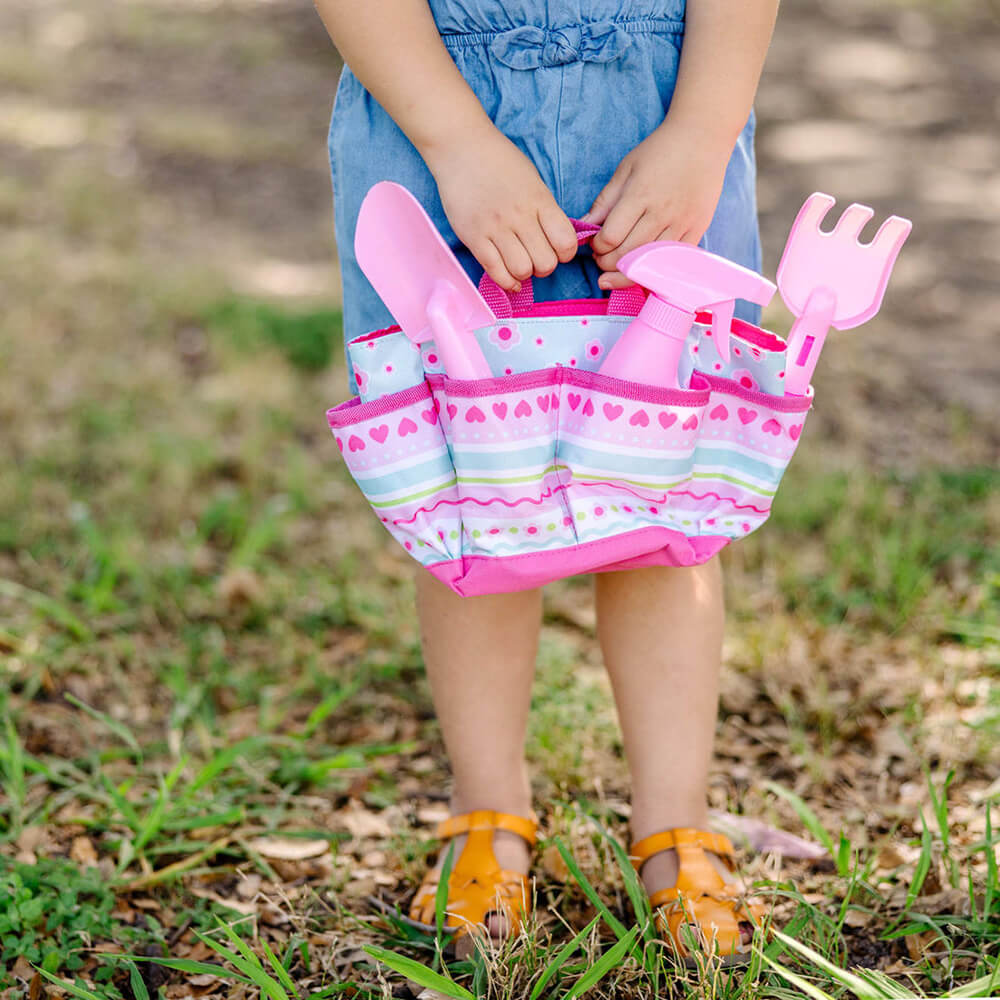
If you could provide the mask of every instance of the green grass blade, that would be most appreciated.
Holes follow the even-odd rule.
[[[568,869],[589,900],[597,909],[620,941],[630,933],[619,920],[615,917],[588,880],[567,848],[558,837],[552,839]]]
[[[799,941],[790,937],[774,928],[770,932],[788,947],[810,961],[818,968],[834,979],[846,986],[862,1000],[883,1000],[871,985],[865,980],[855,974],[836,966],[818,952]]]
[[[90,641],[93,637],[93,633],[81,620],[62,604],[49,596],[6,578],[0,578],[0,596],[15,600],[20,600],[28,604],[43,615],[64,628],[76,639],[82,642]]]
[[[921,851],[907,895],[904,909],[909,910],[918,895],[930,868],[932,857],[932,838],[922,810],[920,816],[922,826],[921,845]]]
[[[266,941],[262,939],[261,944],[266,956],[278,979],[284,987],[292,996],[299,997],[299,993],[295,984],[284,965],[276,956]]]
[[[277,981],[267,974],[256,955],[253,954],[239,936],[220,920],[219,924],[227,935],[239,949],[242,955],[234,953],[215,940],[195,931],[196,936],[234,966],[260,988],[262,992],[273,1000],[288,1000],[288,996]]]
[[[552,978],[577,949],[585,938],[589,935],[601,918],[599,913],[560,950],[552,961],[547,965],[539,979],[534,986],[529,996],[529,1000],[538,1000],[542,991]]]
[[[806,828],[828,851],[832,859],[836,860],[836,851],[831,837],[813,811],[802,798],[790,790],[772,781],[765,781],[762,785],[776,795],[786,800],[792,807]]]
[[[830,994],[826,993],[810,982],[768,956],[763,950],[758,949],[758,954],[763,961],[772,968],[775,972],[814,1000],[835,1000]]]
[[[243,975],[215,964],[187,959],[165,958],[142,956],[135,954],[108,955],[112,959],[124,959],[135,962],[149,962],[178,971],[194,974],[210,974],[227,981],[236,981],[252,986],[251,980]]]
[[[66,700],[103,725],[123,742],[141,759],[143,755],[141,747],[133,734],[124,724],[114,719],[109,715],[87,704],[67,691],[64,695]]]
[[[463,987],[451,980],[414,960],[377,946],[365,945],[362,949],[377,960],[400,974],[426,988],[434,989],[455,1000],[476,1000],[475,996]]]
[[[437,937],[439,941],[444,931],[450,877],[453,869],[455,848],[455,843],[453,839],[448,845],[447,851],[443,862],[439,880],[435,895],[435,924]]]
[[[130,986],[135,1000],[150,1000],[148,990],[137,966],[132,961],[126,961],[126,966],[129,970],[130,982]]]
[[[573,987],[566,996],[564,1000],[575,1000],[598,982],[613,968],[617,966],[625,955],[632,947],[639,933],[639,927],[635,926],[622,938],[617,941],[591,968]]]
[[[79,1000],[104,1000],[100,995],[80,987],[72,983],[58,977],[44,969],[38,966],[33,966],[37,972]]]

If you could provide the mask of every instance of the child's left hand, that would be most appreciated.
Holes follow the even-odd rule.
[[[720,195],[731,150],[714,145],[704,132],[700,135],[671,122],[669,118],[624,158],[583,219],[602,227],[592,242],[595,260],[606,273],[600,276],[599,284],[603,289],[625,288],[633,283],[616,270],[618,260],[627,252],[646,243],[658,240],[671,240],[697,244],[710,224]]]

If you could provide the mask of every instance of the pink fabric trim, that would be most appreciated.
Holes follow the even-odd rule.
[[[333,428],[339,428],[388,414],[396,410],[432,397],[428,383],[424,382],[415,386],[363,403],[358,396],[328,410],[326,414],[329,426]]]
[[[623,289],[615,289],[611,291],[609,299],[608,310],[608,315],[622,315],[637,316],[646,301],[646,291],[636,284]]]
[[[709,381],[699,373],[692,374],[692,389],[674,389],[642,385],[594,372],[560,366],[513,375],[473,380],[455,380],[439,374],[428,374],[425,378],[435,392],[441,389],[451,397],[474,398],[564,384],[607,393],[629,400],[667,406],[701,407],[707,405],[710,397]]]
[[[401,327],[397,324],[378,330],[367,333],[354,338],[349,343],[351,344],[360,343],[372,340],[398,332],[402,332]]]
[[[734,318],[731,323],[730,329],[732,333],[763,350],[781,353],[787,349],[787,345],[784,340],[775,334],[738,318]],[[711,312],[705,311],[696,312],[695,321],[702,325],[711,325],[713,317]]]
[[[615,571],[646,566],[690,566],[705,562],[730,541],[719,535],[690,540],[672,528],[648,526],[610,539],[600,539],[556,551],[522,554],[504,557],[472,556],[436,563],[426,567],[435,577],[463,596],[511,592],[534,588],[564,577],[580,573]]]
[[[745,388],[733,380],[698,372],[695,374],[707,381],[713,391],[729,394],[772,410],[790,413],[806,413],[811,407],[813,398],[792,395],[780,397]]]

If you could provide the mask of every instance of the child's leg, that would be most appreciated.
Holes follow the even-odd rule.
[[[707,779],[714,741],[724,616],[721,572],[717,558],[701,566],[686,568],[653,568],[595,575],[599,635],[617,706],[633,785],[631,826],[634,841],[665,829],[680,827],[708,828]],[[675,884],[677,868],[673,850],[652,856],[641,872],[648,892]],[[721,874],[731,878],[722,863],[710,855]]]
[[[433,698],[454,780],[451,804],[453,815],[479,809],[490,809],[522,816],[531,816],[531,791],[523,752],[541,620],[541,591],[462,598],[421,569],[417,578],[417,607],[421,625],[423,652]],[[502,868],[527,873],[529,852],[525,841],[511,832],[497,831],[494,835],[494,851]],[[502,921],[491,920],[491,933],[504,934]],[[458,837],[454,839],[456,859],[466,838]]]

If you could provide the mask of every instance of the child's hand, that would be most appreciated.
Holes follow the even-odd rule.
[[[600,287],[607,289],[627,287],[633,283],[616,270],[618,260],[627,252],[646,243],[658,240],[670,240],[697,244],[710,224],[720,195],[731,150],[710,145],[704,138],[685,129],[672,127],[669,119],[624,158],[584,219],[602,227],[592,242],[595,259],[605,273],[599,279]]]
[[[492,126],[425,157],[435,178],[446,215],[455,232],[497,284],[511,292],[520,291],[522,281],[532,275],[546,276],[561,262],[569,262],[577,252],[577,239],[573,226],[529,159],[504,135]]]

